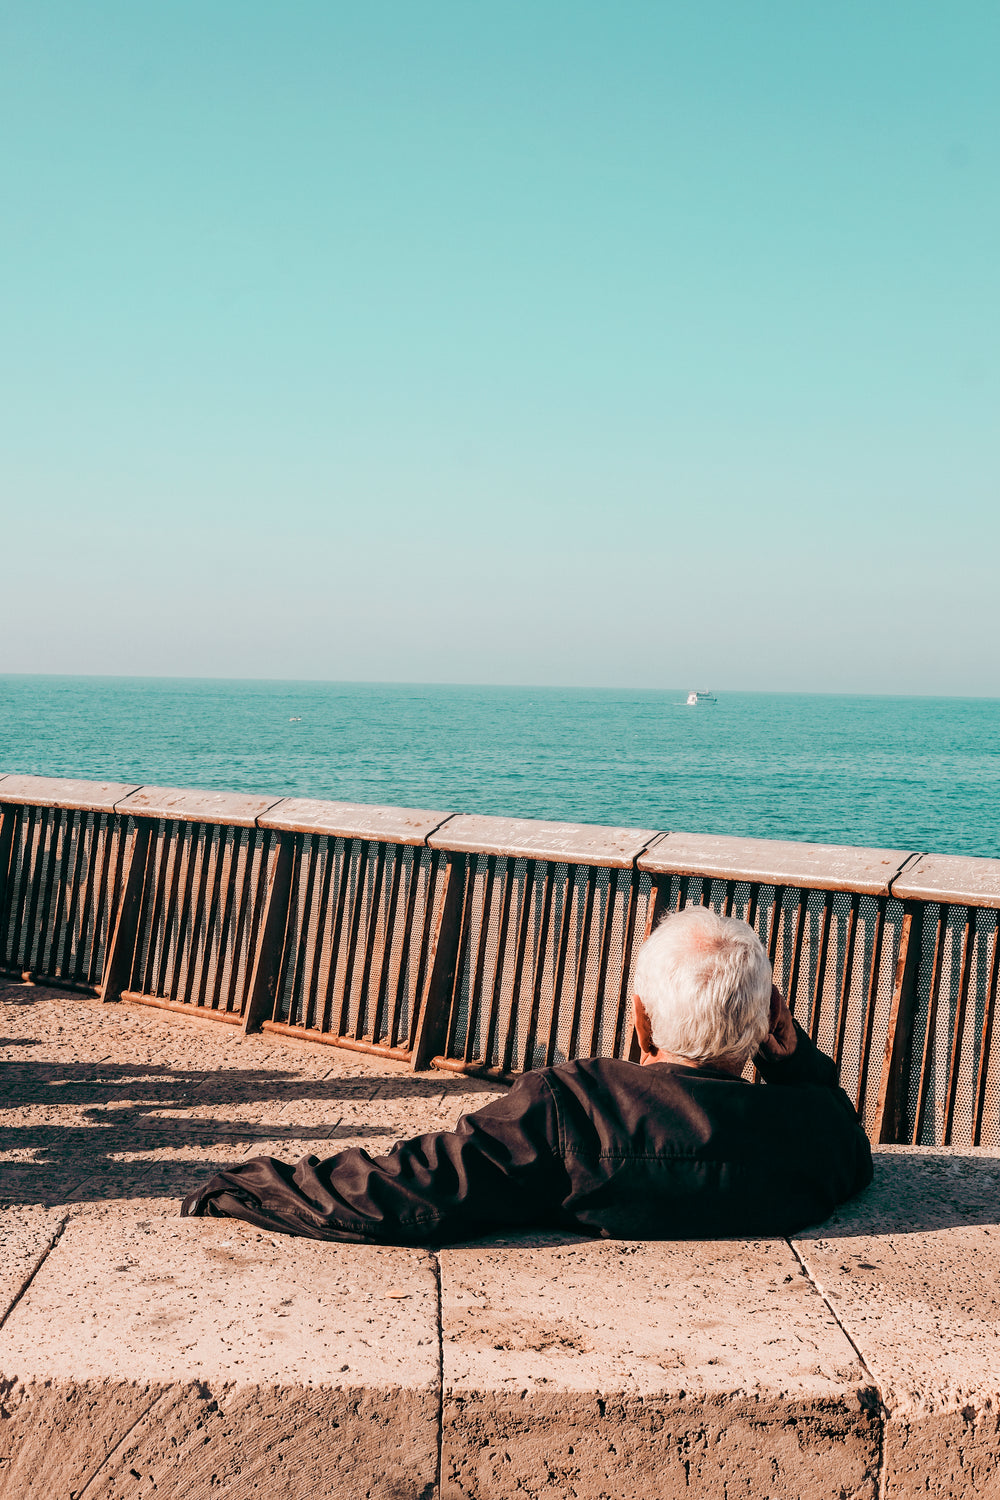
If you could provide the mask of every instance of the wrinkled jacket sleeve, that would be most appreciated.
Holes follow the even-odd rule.
[[[838,1136],[842,1136],[844,1156],[851,1158],[847,1164],[852,1185],[845,1197],[852,1196],[872,1182],[873,1172],[870,1145],[853,1105],[840,1084],[836,1065],[827,1055],[820,1051],[797,1022],[793,1020],[797,1036],[796,1050],[789,1057],[776,1059],[761,1051],[754,1060],[759,1072],[768,1085],[815,1085],[828,1090],[839,1124]]]
[[[401,1143],[385,1156],[374,1157],[356,1147],[324,1160],[307,1155],[293,1167],[270,1158],[255,1158],[218,1174],[186,1198],[180,1210],[183,1215],[236,1217],[268,1229],[320,1239],[415,1244],[466,1237],[493,1225],[556,1223],[566,1194],[556,1108],[551,1089],[541,1073],[527,1073],[504,1096],[460,1120],[455,1131],[422,1135]]]

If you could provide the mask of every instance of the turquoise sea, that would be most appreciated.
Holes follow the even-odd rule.
[[[0,676],[0,771],[288,794],[575,821],[1000,856],[1000,700],[746,693],[719,693],[717,704],[687,708],[684,688],[656,691],[257,681]]]

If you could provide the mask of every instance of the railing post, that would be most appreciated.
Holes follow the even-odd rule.
[[[465,855],[448,853],[443,878],[443,891],[428,961],[429,974],[421,1004],[412,1051],[412,1071],[427,1070],[432,1058],[443,1051],[446,1039],[445,1035],[454,985],[462,916],[462,901],[467,860]]]
[[[276,999],[285,935],[289,914],[292,872],[294,864],[296,837],[283,833],[277,835],[277,848],[271,865],[256,957],[251,977],[243,1020],[244,1033],[260,1031],[262,1021],[272,1019]]]
[[[100,993],[102,1002],[117,1002],[129,985],[137,940],[151,826],[148,821],[139,819],[136,823],[125,864],[117,913],[109,916],[110,940],[106,949]]]
[[[642,941],[648,939],[669,904],[669,898],[671,879],[669,875],[664,877],[653,875],[651,879],[650,895]],[[639,1063],[641,1054],[633,1017],[628,1021],[629,1045],[623,1055],[630,1061]],[[638,859],[633,866],[633,879],[637,880],[639,876]],[[626,998],[626,1004],[631,1004],[633,996],[629,994]]]
[[[14,830],[19,816],[19,811],[13,804],[0,804],[0,961],[2,961],[7,925],[7,890]]]
[[[634,1026],[633,999],[629,982],[638,900],[640,874],[634,863],[630,871],[630,882],[626,900],[626,925],[623,943],[623,968],[619,990],[619,1000],[614,1043],[614,1055],[633,1061],[637,1061],[638,1041]],[[650,907],[654,904],[651,892]]]
[[[908,901],[904,904],[894,985],[890,1006],[882,1074],[871,1135],[876,1144],[899,1143],[905,1119],[906,1093],[904,1075],[912,1044],[912,1018],[917,989],[924,909],[923,903]]]

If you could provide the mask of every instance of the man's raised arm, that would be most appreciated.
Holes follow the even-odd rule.
[[[839,1078],[836,1066],[828,1056],[820,1051],[792,1016],[786,1001],[776,986],[772,986],[771,1005],[771,1029],[754,1059],[757,1070],[768,1084],[801,1084],[812,1083],[839,1089]]]

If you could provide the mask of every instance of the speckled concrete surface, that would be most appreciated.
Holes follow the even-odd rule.
[[[0,1216],[0,1325],[51,1250],[66,1223],[66,1215],[56,1210],[33,1206],[17,1206],[4,1209]]]
[[[662,1243],[603,1242],[504,1249],[441,1250],[444,1406],[441,1494],[448,1497],[540,1496],[556,1493],[638,1500],[659,1494],[824,1496],[876,1494],[880,1437],[877,1393],[851,1345],[784,1240]]]
[[[400,1500],[432,1494],[437,1481],[440,1347],[436,1261],[424,1251],[330,1245],[270,1235],[234,1222],[178,1218],[179,1198],[224,1164],[252,1155],[327,1155],[354,1143],[377,1151],[416,1131],[446,1128],[497,1091],[476,1080],[414,1075],[402,1064],[264,1035],[244,1038],[238,1029],[139,1006],[110,1006],[69,992],[9,983],[0,988],[0,1361],[5,1419],[0,1425],[0,1498],[7,1500],[86,1494],[87,1500],[261,1496],[281,1500],[329,1496]]]
[[[887,1496],[1000,1496],[1000,1151],[883,1148],[878,1154],[874,1186],[821,1227],[794,1242],[804,1264],[864,1358],[878,1386],[885,1411],[884,1460]]]
[[[348,1485],[361,1493],[420,1494],[436,1472],[438,1440],[438,1291],[434,1260],[427,1252],[321,1244],[211,1221],[131,1217],[110,1223],[106,1215],[85,1211],[73,1216],[0,1332],[0,1369],[4,1374],[4,1420],[0,1425],[0,1496],[68,1496],[85,1484],[87,1495],[188,1496],[232,1491],[280,1496],[341,1496]]]
[[[413,1075],[405,1064],[264,1034],[245,1037],[238,1028],[137,1005],[108,1005],[68,992],[0,982],[0,1204],[59,1205],[146,1199],[148,1212],[175,1214],[178,1199],[204,1178],[237,1159],[268,1153],[291,1161],[311,1152],[324,1157],[353,1144],[384,1151],[402,1136],[451,1127],[463,1113],[480,1105],[497,1091],[481,1082],[443,1074]]]

